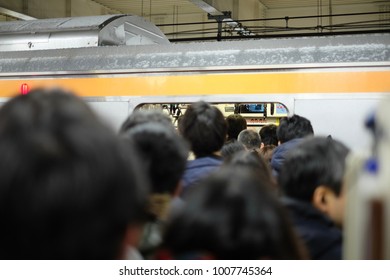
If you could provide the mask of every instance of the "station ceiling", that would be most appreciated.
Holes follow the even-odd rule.
[[[149,13],[149,10],[162,13],[166,12],[171,13],[175,6],[186,12],[199,13],[206,13],[194,3],[199,2],[204,2],[213,6],[217,6],[224,2],[236,2],[231,0],[198,1],[184,0],[110,0],[95,0],[94,2],[100,3],[113,10],[125,13]],[[373,0],[321,0],[323,1],[315,0],[256,0],[268,9],[293,8],[298,8],[321,5],[325,6],[330,4],[333,5],[352,5],[372,3],[389,3],[389,1]],[[242,0],[240,1],[236,1],[238,5],[244,6],[250,1]]]

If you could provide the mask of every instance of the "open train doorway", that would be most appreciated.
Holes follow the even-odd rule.
[[[212,105],[216,107],[221,111],[225,118],[232,114],[238,114],[245,118],[248,128],[258,131],[264,126],[270,124],[279,125],[280,119],[287,116],[289,112],[286,106],[278,102],[258,102],[235,103],[227,103],[223,102],[219,103],[212,103]],[[176,128],[181,117],[185,112],[191,103],[145,103],[136,107],[135,110],[160,110],[171,117],[173,123]]]

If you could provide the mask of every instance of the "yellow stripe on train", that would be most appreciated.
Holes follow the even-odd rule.
[[[0,97],[9,97],[20,92],[20,87],[25,83],[31,89],[38,87],[63,87],[85,97],[100,96],[144,96],[203,95],[226,94],[266,94],[285,93],[289,94],[298,93],[361,93],[380,92],[385,93],[390,92],[390,71],[359,71],[353,72],[333,71],[331,72],[307,72],[271,73],[244,73],[180,75],[169,75],[127,76],[97,77],[76,77],[48,78],[0,80]]]

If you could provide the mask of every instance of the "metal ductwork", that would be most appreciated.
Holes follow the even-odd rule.
[[[163,33],[152,23],[138,16],[128,15],[106,15],[102,16],[81,17],[52,19],[5,22],[0,23],[0,51],[16,51],[73,48],[92,47],[110,45],[139,45],[162,44],[167,44],[170,42]]]

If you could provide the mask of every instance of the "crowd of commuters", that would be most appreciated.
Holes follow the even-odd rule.
[[[72,94],[61,90],[38,89],[12,99],[0,108],[0,212],[2,219],[0,259],[342,259],[342,231],[345,193],[343,178],[348,148],[337,140],[315,136],[310,120],[297,115],[281,119],[279,126],[269,125],[256,132],[247,128],[246,121],[238,113],[225,118],[218,108],[202,101],[189,105],[175,129],[170,118],[162,112],[135,110],[124,122],[118,134],[105,126],[84,101]],[[193,160],[188,157],[190,151],[194,154]]]

